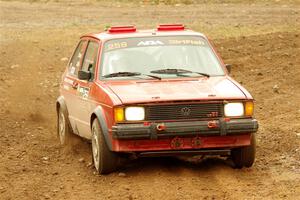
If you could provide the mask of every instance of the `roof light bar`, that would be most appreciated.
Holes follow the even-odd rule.
[[[127,33],[136,32],[136,27],[132,25],[128,25],[130,26],[113,26],[108,29],[108,32],[111,33]]]
[[[158,25],[157,30],[160,31],[176,31],[185,30],[185,26],[182,24],[160,24],[162,25]]]

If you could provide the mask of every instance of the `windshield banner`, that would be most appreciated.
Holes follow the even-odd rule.
[[[207,45],[205,41],[205,40],[198,36],[176,36],[174,37],[169,36],[165,37],[153,37],[133,38],[128,38],[111,40],[105,43],[105,51],[111,51],[119,49],[128,48],[138,47],[155,46],[164,46],[177,45],[182,46],[186,45],[193,46],[205,46]]]

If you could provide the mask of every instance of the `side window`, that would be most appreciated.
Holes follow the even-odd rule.
[[[85,71],[90,71],[92,75],[92,78],[90,79],[93,79],[94,75],[95,66],[97,61],[97,57],[98,49],[99,46],[97,42],[90,41],[87,48],[83,62],[82,69],[80,70]]]
[[[78,45],[74,53],[69,65],[69,74],[75,76],[77,76],[80,65],[81,59],[83,55],[84,51],[84,48],[87,42],[88,41],[81,41]]]

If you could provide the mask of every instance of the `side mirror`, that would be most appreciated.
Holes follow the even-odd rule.
[[[91,72],[87,71],[80,70],[79,72],[78,70],[78,79],[81,80],[89,80],[91,77]]]
[[[226,70],[227,68],[228,73],[232,73],[231,72],[232,65],[230,64],[225,64]]]

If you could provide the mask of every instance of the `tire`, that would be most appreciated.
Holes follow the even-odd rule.
[[[95,119],[92,124],[92,150],[93,160],[95,168],[99,174],[107,174],[115,171],[117,168],[120,162],[120,157],[115,153],[109,150],[104,137],[99,123],[97,119]]]
[[[249,146],[233,149],[231,151],[231,156],[234,164],[236,168],[241,168],[246,167],[248,168],[252,166],[255,160],[256,148],[256,138],[255,133],[252,133],[251,137],[251,141]]]
[[[61,146],[62,145],[66,145],[70,143],[72,132],[68,122],[68,118],[66,114],[61,107],[60,107],[57,114],[57,135],[60,141]]]

